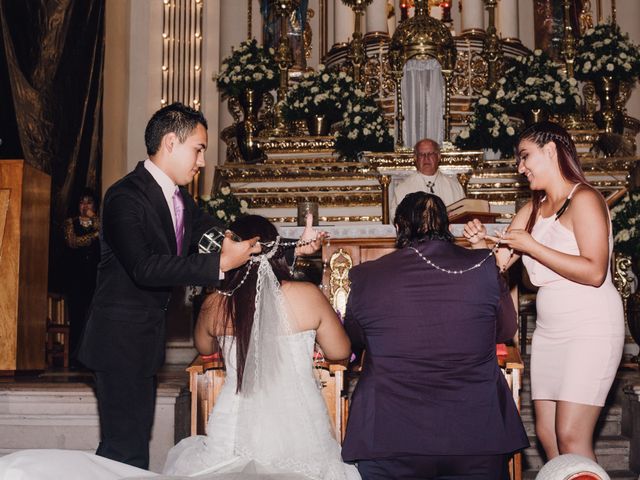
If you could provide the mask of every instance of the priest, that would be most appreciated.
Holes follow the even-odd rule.
[[[414,158],[416,166],[416,172],[401,181],[396,185],[390,207],[390,218],[394,218],[395,211],[397,206],[407,194],[419,191],[434,194],[440,197],[445,205],[449,205],[465,197],[464,191],[457,178],[443,174],[439,169],[439,165],[441,156],[439,144],[432,139],[426,138],[417,142],[414,148]]]

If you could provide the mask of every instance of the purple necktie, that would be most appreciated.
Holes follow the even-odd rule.
[[[177,254],[181,255],[182,251],[182,247],[184,231],[184,204],[182,196],[180,191],[177,186],[172,198],[175,214],[175,229],[177,250]]]

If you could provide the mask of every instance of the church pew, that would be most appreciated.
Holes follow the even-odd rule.
[[[224,367],[224,361],[217,355],[205,357],[198,355],[187,369],[189,376],[189,385],[191,396],[191,435],[205,435],[210,414],[224,383],[226,374]],[[322,361],[314,361],[314,366],[318,381],[322,388],[321,392],[325,401],[337,441],[341,444],[345,434],[348,411],[347,393],[345,387],[345,366],[339,364]]]

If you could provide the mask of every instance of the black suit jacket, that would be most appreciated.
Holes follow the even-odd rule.
[[[516,331],[516,314],[507,287],[502,285],[493,256],[485,261],[481,267],[461,275],[448,274],[434,269],[409,248],[403,248],[379,259],[356,266],[350,272],[351,287],[344,324],[356,350],[367,348],[363,372],[353,395],[342,454],[347,461],[410,455],[488,455],[512,452],[528,445],[528,440],[510,391],[496,360],[496,343],[511,337]],[[467,269],[487,256],[489,250],[468,250],[444,241],[433,240],[417,245],[418,250],[435,264],[450,269]]]
[[[172,289],[176,286],[217,284],[219,275],[219,254],[193,254],[202,234],[218,222],[198,208],[189,193],[181,187],[185,206],[183,252],[176,252],[176,239],[170,211],[161,188],[144,166],[144,162],[140,162],[133,171],[107,190],[103,204],[101,237],[101,260],[98,266],[97,285],[78,356],[81,362],[93,370],[115,372],[127,371],[132,374],[153,375],[164,362],[165,342],[165,316]]]

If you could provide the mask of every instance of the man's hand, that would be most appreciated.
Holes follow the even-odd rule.
[[[250,258],[252,254],[257,254],[261,253],[261,246],[257,243],[260,237],[258,236],[248,240],[237,242],[232,239],[230,231],[225,232],[225,238],[223,241],[220,257],[220,263],[219,268],[223,273],[241,266],[245,264]]]
[[[323,241],[330,236],[327,232],[316,230],[313,226],[313,215],[309,212],[306,217],[306,223],[305,228],[299,240],[303,242],[312,241],[310,244],[295,247],[295,256],[310,255],[316,252],[322,247]]]

